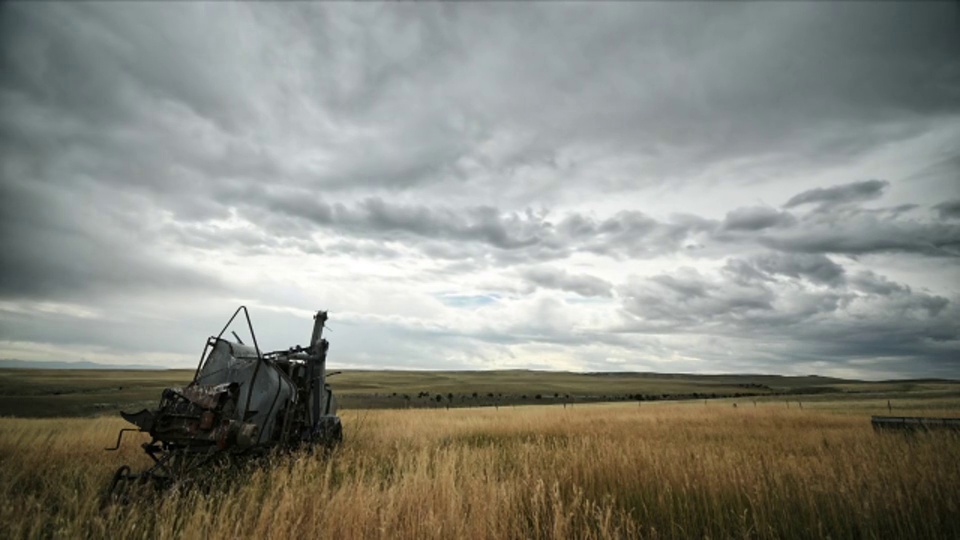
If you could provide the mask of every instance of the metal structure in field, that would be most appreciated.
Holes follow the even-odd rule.
[[[184,387],[164,389],[157,409],[120,414],[137,427],[120,430],[114,450],[118,449],[124,432],[135,431],[150,433],[151,441],[141,446],[155,464],[146,471],[134,474],[126,464],[115,473],[110,491],[115,491],[119,484],[133,480],[144,482],[152,481],[162,486],[188,478],[191,473],[221,458],[264,454],[271,449],[315,445],[330,448],[342,441],[342,426],[336,411],[336,400],[326,380],[326,356],[329,344],[322,336],[327,315],[323,310],[315,313],[313,330],[308,347],[295,346],[285,350],[261,353],[247,308],[240,306],[218,335],[208,339],[192,382]],[[244,344],[234,331],[235,342],[223,339],[223,334],[242,311],[252,339],[252,345]]]

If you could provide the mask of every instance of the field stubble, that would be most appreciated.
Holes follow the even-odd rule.
[[[274,458],[273,463],[208,490],[173,491],[161,497],[101,508],[101,496],[115,467],[125,462],[144,467],[146,461],[132,437],[118,454],[105,453],[123,422],[113,419],[0,419],[0,528],[4,537],[234,538],[239,537],[430,538],[731,538],[944,538],[960,536],[960,437],[953,433],[874,434],[866,417],[770,405],[744,406],[660,403],[483,409],[345,411],[346,444],[329,459],[302,453]]]

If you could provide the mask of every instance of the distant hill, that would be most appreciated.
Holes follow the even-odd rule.
[[[90,370],[165,370],[170,368],[136,364],[121,365],[107,364],[103,364],[87,361],[27,361],[12,359],[0,359],[0,369],[54,369],[59,370],[63,369]]]
[[[499,371],[382,371],[346,369],[328,379],[343,409],[467,407],[497,407],[515,405],[565,405],[579,403],[629,401],[633,402],[676,401],[741,400],[741,404],[780,403],[802,401],[806,404],[827,400],[872,399],[874,408],[881,413],[891,399],[902,406],[907,400],[925,399],[930,408],[950,406],[960,397],[960,382],[932,380],[918,381],[860,381],[810,376],[663,374],[651,373],[580,373],[521,370]],[[90,362],[29,362],[0,360],[0,416],[42,417],[114,414],[119,410],[134,411],[155,406],[164,389],[189,384],[196,369],[159,369],[144,365],[112,366]]]

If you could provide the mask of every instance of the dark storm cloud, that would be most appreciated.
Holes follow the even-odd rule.
[[[824,208],[828,208],[832,206],[856,202],[857,203],[878,198],[882,195],[883,190],[889,186],[889,182],[880,180],[869,180],[827,188],[818,188],[800,193],[794,196],[784,204],[784,208],[790,208],[805,204],[818,203]]]

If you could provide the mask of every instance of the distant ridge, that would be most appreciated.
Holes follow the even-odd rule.
[[[27,361],[12,359],[0,359],[0,369],[40,369],[63,370],[75,369],[76,370],[166,370],[172,368],[135,364],[122,365],[104,364],[87,361]]]

